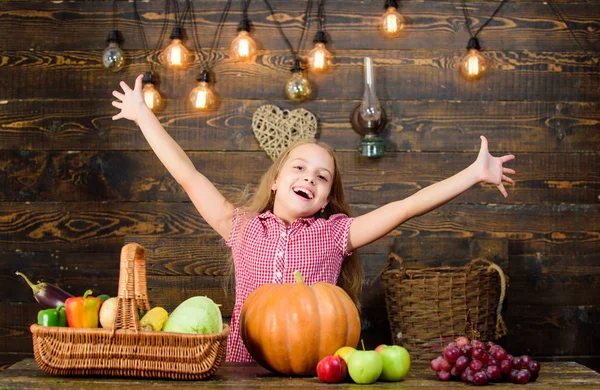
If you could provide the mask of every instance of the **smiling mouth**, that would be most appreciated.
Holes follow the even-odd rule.
[[[309,200],[314,198],[314,194],[310,191],[304,188],[300,187],[296,187],[294,188],[293,189],[294,193],[306,199],[310,199]]]

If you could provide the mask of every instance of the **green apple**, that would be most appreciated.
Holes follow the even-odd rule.
[[[347,365],[351,355],[356,351],[356,349],[350,346],[346,346],[339,348],[334,354],[334,356],[340,356],[345,362]]]
[[[410,356],[407,350],[403,347],[396,345],[390,346],[377,346],[376,351],[382,356],[382,372],[379,379],[383,381],[399,381],[404,379],[408,373],[410,368]]]
[[[383,360],[380,354],[372,350],[365,351],[363,350],[356,350],[350,357],[348,363],[348,372],[353,381],[359,384],[368,384],[376,382],[382,372],[383,366]]]

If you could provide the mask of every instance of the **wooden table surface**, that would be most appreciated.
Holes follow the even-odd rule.
[[[58,377],[49,375],[39,369],[34,359],[26,359],[0,372],[0,390],[7,389],[100,389],[104,390],[117,389],[123,390],[136,389],[152,389],[173,388],[179,389],[214,388],[303,389],[346,389],[389,388],[400,389],[417,388],[423,390],[449,388],[468,388],[472,386],[459,382],[440,382],[426,364],[413,364],[410,373],[404,381],[392,383],[379,382],[369,385],[360,385],[352,383],[329,384],[321,383],[317,377],[293,378],[275,375],[254,364],[242,364],[226,363],[221,366],[213,377],[200,381],[185,381],[100,377]],[[537,381],[525,386],[542,389],[600,389],[600,374],[584,366],[574,362],[542,362],[542,370]],[[490,389],[519,389],[522,385],[501,382],[488,385]]]

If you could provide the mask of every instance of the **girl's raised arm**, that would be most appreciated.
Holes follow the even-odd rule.
[[[121,81],[120,85],[124,93],[113,91],[113,96],[119,100],[111,103],[121,111],[111,119],[116,120],[125,118],[136,122],[151,147],[159,159],[175,179],[184,189],[201,215],[211,227],[215,229],[224,239],[228,239],[230,230],[234,207],[203,174],[197,171],[190,159],[183,150],[167,132],[153,113],[145,104],[142,94],[142,74],[135,79],[134,89],[130,88],[125,82]]]
[[[467,190],[475,184],[481,182],[495,184],[504,196],[508,196],[503,182],[514,184],[514,180],[506,175],[517,173],[512,169],[503,167],[504,163],[514,159],[514,155],[507,155],[500,157],[492,157],[488,151],[488,143],[485,137],[481,136],[481,147],[476,161],[468,167],[451,177],[433,184],[402,200],[390,203],[359,217],[355,218],[351,225],[348,243],[348,250],[351,251],[374,241],[387,234],[404,222],[415,216],[424,214],[446,203]]]

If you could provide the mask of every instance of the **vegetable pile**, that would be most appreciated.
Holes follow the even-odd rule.
[[[48,283],[39,282],[34,285],[22,272],[15,272],[25,280],[32,290],[36,300],[44,309],[38,312],[37,324],[43,326],[81,328],[99,328],[112,329],[117,316],[118,298],[106,294],[102,294],[96,297],[92,296],[93,290],[88,290],[81,296],[76,297],[58,287]],[[219,306],[206,296],[197,296],[188,299],[179,305],[171,315],[162,307],[154,307],[142,316],[140,320],[140,327],[142,331],[158,331],[203,334],[213,334],[220,333],[223,329],[222,317]]]

